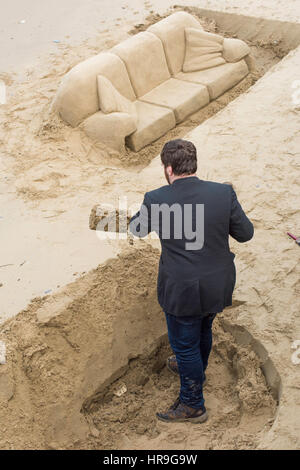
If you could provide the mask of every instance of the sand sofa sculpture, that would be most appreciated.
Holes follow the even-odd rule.
[[[80,125],[91,138],[119,151],[123,149],[125,144],[136,152],[159,138],[178,124],[238,83],[250,72],[248,66],[251,62],[250,50],[247,44],[240,40],[223,38],[219,35],[205,32],[197,19],[186,12],[177,12],[150,26],[147,31],[139,33],[115,46],[107,52],[101,53],[78,64],[65,75],[53,103],[53,109],[69,124],[74,127]]]

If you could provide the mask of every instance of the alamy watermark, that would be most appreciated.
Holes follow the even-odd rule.
[[[6,92],[6,86],[3,80],[0,79],[0,105],[2,104],[6,104],[6,97],[7,99]]]
[[[2,365],[6,364],[6,346],[4,342],[2,341],[0,341],[0,365]]]
[[[291,358],[292,363],[296,365],[299,364],[300,364],[300,340],[296,340],[292,343],[291,348],[291,349],[295,350],[292,355]]]
[[[294,80],[291,86],[295,91],[292,94],[292,101],[295,109],[300,110],[300,80]]]
[[[128,206],[126,196],[119,199],[118,208],[109,204],[98,205],[96,215],[98,221],[96,228],[97,235],[101,240],[106,239],[126,239],[128,236],[128,229],[134,238],[160,238],[164,240],[185,240],[185,250],[200,250],[204,244],[204,204],[185,204],[181,205],[177,203],[171,205],[165,204],[143,204],[140,206],[135,205]]]

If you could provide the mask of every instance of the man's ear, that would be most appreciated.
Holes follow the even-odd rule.
[[[173,170],[171,166],[168,166],[166,169],[167,173],[169,176],[169,177],[173,176]]]

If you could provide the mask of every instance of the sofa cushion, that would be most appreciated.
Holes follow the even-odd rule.
[[[111,81],[114,86],[122,95],[131,100],[136,100],[134,91],[130,82],[129,77],[124,64],[116,55],[109,53],[101,53],[80,63],[73,68],[64,76],[53,104],[53,109],[57,111],[65,121],[74,127],[76,126],[87,117],[95,112],[99,111],[99,107],[97,83],[97,75],[102,74]]]
[[[244,78],[248,73],[248,68],[244,60],[234,63],[228,63],[206,70],[187,73],[181,72],[175,76],[177,78],[186,81],[205,85],[208,89],[209,93],[211,99],[215,99],[226,91],[231,88]]]
[[[251,51],[249,47],[244,41],[237,39],[226,38],[224,39],[223,50],[223,56],[226,61],[231,63],[240,61],[242,59],[249,54],[250,54]]]
[[[193,28],[185,28],[186,45],[186,49],[184,62],[182,68],[183,72],[190,72],[207,69],[218,65],[225,64],[225,60],[222,56],[224,37],[211,33],[206,32]]]
[[[171,74],[174,75],[181,71],[184,59],[185,51],[185,28],[189,27],[196,28],[200,30],[203,30],[198,20],[188,13],[181,11],[175,13],[160,21],[150,26],[148,30],[160,38],[163,44],[168,66]]]
[[[126,66],[129,76],[137,97],[140,97],[169,78],[171,77],[168,69],[162,43],[155,35],[149,32],[142,32],[124,41],[113,48],[112,51],[122,59]]]
[[[137,125],[133,117],[126,113],[121,113],[117,112],[115,113],[105,114],[101,111],[98,112],[87,118],[82,124],[83,129],[90,138],[107,146],[119,152],[124,151],[125,137],[133,132],[137,129]]]
[[[138,115],[138,123],[137,130],[128,137],[126,139],[126,144],[135,151],[137,151],[161,137],[167,132],[176,126],[175,117],[172,110],[136,100],[136,107]]]
[[[173,110],[176,118],[176,122],[178,123],[182,121],[189,115],[195,112],[204,106],[209,103],[209,95],[206,87],[202,85],[192,83],[188,83],[177,79],[171,78],[140,98],[142,101],[167,107]]]
[[[116,89],[108,79],[102,75],[98,75],[97,78],[98,88],[99,102],[100,110],[106,114],[116,112],[126,113],[132,116],[136,123],[137,121],[137,116],[136,109],[134,103],[119,93]]]

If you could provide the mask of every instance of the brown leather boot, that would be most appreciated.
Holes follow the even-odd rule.
[[[178,365],[177,362],[176,357],[175,355],[171,355],[173,356],[168,357],[166,363],[166,365],[169,371],[173,373],[175,375],[179,375]],[[206,377],[204,376],[203,387],[206,383]]]
[[[173,410],[175,410],[180,403],[180,399],[179,396],[178,396],[174,403],[171,405],[168,411]]]
[[[206,421],[208,417],[205,407],[202,409],[195,409],[188,406],[183,403],[179,402],[179,404],[174,408],[175,403],[164,413],[157,413],[157,418],[165,422],[185,422],[202,423]]]

